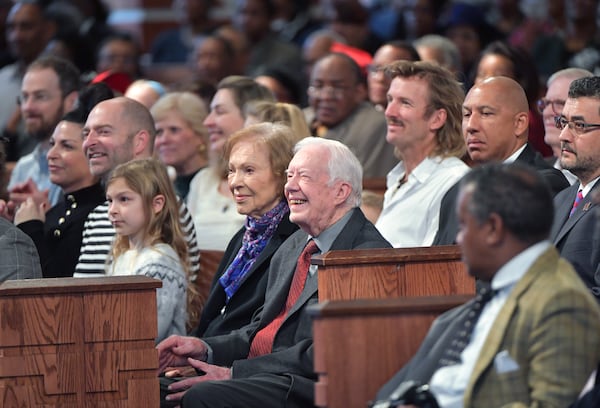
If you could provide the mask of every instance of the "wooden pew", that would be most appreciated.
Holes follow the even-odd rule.
[[[160,281],[142,276],[97,278],[65,278],[7,281],[0,285],[0,407],[159,407],[159,385],[157,376],[158,358],[154,343],[157,332],[156,288],[162,286]]]
[[[332,408],[354,406],[362,408],[388,378],[405,363],[416,350],[435,317],[452,307],[463,303],[475,294],[475,280],[467,274],[458,245],[433,247],[355,250],[349,251],[333,251],[313,257],[311,263],[318,265],[319,304],[313,309],[314,327],[315,369],[319,377],[315,390],[315,405]]]
[[[442,313],[467,301],[471,295],[452,295],[429,297],[405,297],[394,299],[368,299],[349,301],[328,301],[312,306],[309,311],[313,318],[315,372],[318,376],[318,382],[315,387],[315,405],[329,408],[366,407],[368,401],[374,398],[379,388],[387,381],[414,355],[425,336],[433,320]]]
[[[475,294],[475,280],[468,275],[458,246],[448,246],[408,248],[351,250],[347,251],[331,251],[321,255],[313,256],[311,263],[318,266],[319,301],[338,300],[397,298],[403,296],[418,296],[464,294]]]

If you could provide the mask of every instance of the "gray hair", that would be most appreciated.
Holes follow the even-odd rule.
[[[363,170],[361,164],[353,152],[345,145],[339,141],[315,137],[306,137],[297,143],[294,148],[294,154],[306,147],[311,146],[321,146],[329,152],[328,173],[329,171],[329,186],[338,181],[343,181],[349,183],[352,189],[352,192],[345,202],[352,208],[361,206],[362,200],[362,186]]]
[[[588,77],[595,76],[591,72],[585,69],[579,68],[568,68],[557,71],[550,76],[547,81],[548,88],[551,84],[551,83],[558,79],[563,78],[568,78],[572,80]]]
[[[424,47],[429,47],[441,51],[442,60],[439,64],[450,70],[458,72],[462,69],[462,63],[460,53],[456,45],[449,39],[440,35],[430,34],[416,39],[413,44],[415,48]]]

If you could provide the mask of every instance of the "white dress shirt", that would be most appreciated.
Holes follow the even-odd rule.
[[[406,172],[402,161],[387,174],[387,189],[384,196],[383,210],[376,224],[377,229],[395,248],[428,246],[432,244],[439,227],[439,217],[441,201],[445,194],[469,169],[465,163],[456,157],[443,158],[439,157],[428,157],[419,164],[410,174],[404,184],[399,184]]]

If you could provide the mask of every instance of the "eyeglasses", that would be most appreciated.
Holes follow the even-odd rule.
[[[552,100],[541,98],[536,103],[538,111],[542,115],[544,110],[547,106],[551,106],[552,110],[555,115],[560,115],[565,104],[565,100],[556,99]]]
[[[313,86],[309,86],[307,91],[309,96],[314,97],[323,97],[326,93],[337,99],[343,99],[347,90],[350,88],[346,86],[327,86],[315,85]]]
[[[581,135],[600,128],[600,124],[591,124],[578,120],[573,121],[569,121],[564,117],[558,115],[555,119],[555,124],[558,129],[564,129],[567,125],[571,131],[577,135]]]
[[[366,68],[368,73],[372,76],[376,76],[380,73],[383,73],[385,68],[385,67],[380,65],[368,64]]]
[[[44,103],[49,101],[53,98],[49,93],[43,92],[38,92],[40,93],[26,94],[24,93],[17,96],[17,104],[19,105],[27,103],[30,99],[33,104]]]

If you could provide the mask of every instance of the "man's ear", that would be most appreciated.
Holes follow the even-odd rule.
[[[156,196],[155,196],[152,201],[152,206],[154,213],[155,214],[159,213],[164,208],[165,202],[165,196],[161,194],[160,194]]]
[[[134,157],[137,158],[141,156],[146,152],[152,152],[152,147],[148,151],[148,146],[150,142],[150,136],[147,130],[140,130],[134,137],[133,143],[133,147]]]
[[[336,187],[335,204],[338,205],[344,203],[352,192],[352,188],[350,184],[346,182],[342,181],[338,181],[336,184],[335,189]]]
[[[497,213],[492,213],[485,222],[487,230],[486,231],[486,240],[488,244],[495,246],[499,244],[503,241],[506,230],[502,219]]]
[[[444,109],[436,109],[431,116],[430,128],[433,130],[437,130],[441,128],[444,124],[446,122],[447,116],[447,111]]]
[[[515,135],[519,136],[522,135],[527,135],[528,128],[529,124],[529,116],[528,112],[520,112],[515,115],[514,123],[515,131]]]

